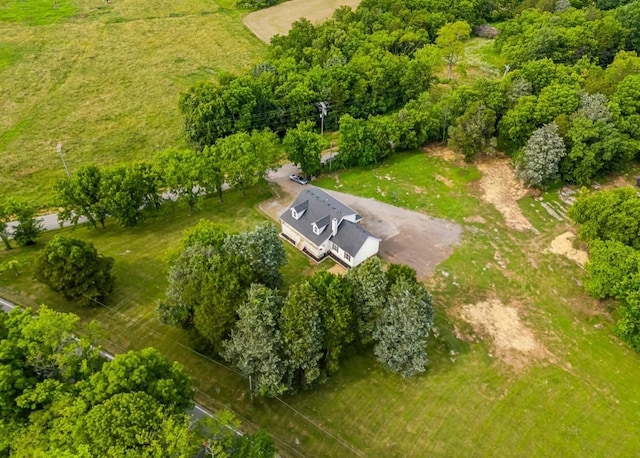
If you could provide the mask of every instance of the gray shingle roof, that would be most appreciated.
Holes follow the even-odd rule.
[[[321,229],[322,228],[330,224],[331,220],[331,216],[327,215],[325,217],[318,219],[320,220],[315,221],[316,226]]]
[[[369,237],[375,237],[360,225],[349,221],[344,220],[339,226],[337,234],[330,240],[337,245],[350,255],[354,257]]]
[[[281,219],[291,226],[307,239],[318,246],[331,237],[331,219],[336,218],[339,224],[338,233],[331,240],[354,257],[368,237],[373,235],[357,224],[342,219],[347,216],[356,215],[355,220],[358,221],[362,219],[354,210],[334,198],[319,188],[309,186],[301,192],[291,206],[281,215]],[[291,208],[295,208],[298,213],[306,206],[306,212],[298,219],[293,218]],[[314,221],[320,229],[324,225],[328,226],[318,235],[314,234],[312,225]]]
[[[303,202],[293,207],[297,213],[300,213],[308,209],[308,200]]]

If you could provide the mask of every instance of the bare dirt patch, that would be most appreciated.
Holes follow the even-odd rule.
[[[430,144],[422,147],[422,151],[426,153],[430,156],[440,158],[448,162],[457,162],[457,158],[455,152],[445,145],[441,144]]]
[[[545,251],[564,256],[573,261],[583,268],[588,260],[588,252],[578,249],[573,246],[573,242],[577,236],[574,233],[567,231],[554,239]]]
[[[465,217],[464,220],[465,222],[470,223],[486,224],[487,221],[481,216],[479,215],[471,215],[473,216]]]
[[[268,43],[274,35],[284,35],[289,32],[293,23],[303,17],[315,24],[319,23],[331,17],[334,11],[342,6],[348,6],[355,10],[362,0],[292,0],[272,7],[249,13],[244,19],[244,24],[261,40]]]
[[[493,340],[495,355],[508,365],[517,370],[525,368],[534,360],[547,358],[548,354],[544,346],[538,341],[533,333],[521,320],[518,311],[515,307],[505,305],[498,299],[494,299],[473,304],[469,304],[462,307],[462,317],[471,324],[476,332],[487,335]]]
[[[447,187],[452,188],[454,185],[452,181],[438,174],[435,174],[433,175],[436,180],[446,185]]]
[[[520,198],[528,195],[528,191],[516,177],[508,159],[497,159],[497,158],[478,163],[477,166],[483,175],[479,183],[483,193],[483,199],[495,206],[498,211],[503,215],[506,224],[511,228],[519,231],[536,230],[527,219],[526,219],[517,203]]]
[[[327,271],[336,275],[340,275],[341,276],[346,275],[347,271],[345,267],[341,265],[336,263],[334,266],[329,269]]]

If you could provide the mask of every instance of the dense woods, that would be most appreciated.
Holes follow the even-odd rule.
[[[640,197],[634,188],[620,188],[589,193],[585,191],[580,195],[570,210],[569,214],[578,226],[580,236],[589,244],[590,260],[586,266],[587,276],[584,283],[586,291],[598,299],[614,298],[619,300],[616,333],[632,346],[636,351],[640,351],[640,274]]]
[[[330,128],[340,128],[340,160],[343,165],[368,165],[378,163],[395,151],[409,150],[431,141],[446,141],[469,161],[479,154],[500,150],[511,155],[528,185],[544,188],[558,181],[585,185],[600,175],[621,170],[638,152],[639,80],[638,27],[631,19],[640,16],[640,2],[573,4],[566,2],[528,4],[478,2],[471,9],[467,3],[427,1],[395,3],[365,0],[355,12],[345,8],[338,9],[331,20],[316,26],[304,20],[296,22],[288,35],[274,37],[266,60],[244,76],[223,75],[217,83],[202,83],[183,94],[180,103],[187,140],[199,150],[234,132],[268,128],[282,135],[302,121],[319,122],[317,103],[324,102],[331,107],[323,123]],[[468,84],[459,84],[451,75],[464,52],[464,43],[473,27],[500,19],[494,49],[507,58],[508,67],[500,79],[479,78]]]

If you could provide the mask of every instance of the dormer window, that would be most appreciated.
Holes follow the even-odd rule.
[[[315,235],[320,235],[330,223],[330,216],[326,216],[321,218],[317,220],[312,223],[312,229]]]
[[[308,201],[306,201],[296,206],[292,207],[291,208],[291,213],[293,218],[297,220],[298,220],[303,216],[305,212],[308,208]]]

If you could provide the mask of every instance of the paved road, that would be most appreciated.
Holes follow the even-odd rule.
[[[42,226],[46,231],[58,229],[62,227],[68,227],[73,225],[70,221],[65,221],[61,224],[58,220],[58,213],[50,213],[39,216],[37,219],[42,222]],[[178,197],[176,194],[169,192],[165,192],[160,196],[165,200],[176,201]],[[8,222],[8,224],[10,235],[14,229],[18,224],[18,221]],[[88,222],[87,217],[80,217],[77,224],[82,224]],[[222,187],[223,191],[228,190],[229,186],[225,183]]]

